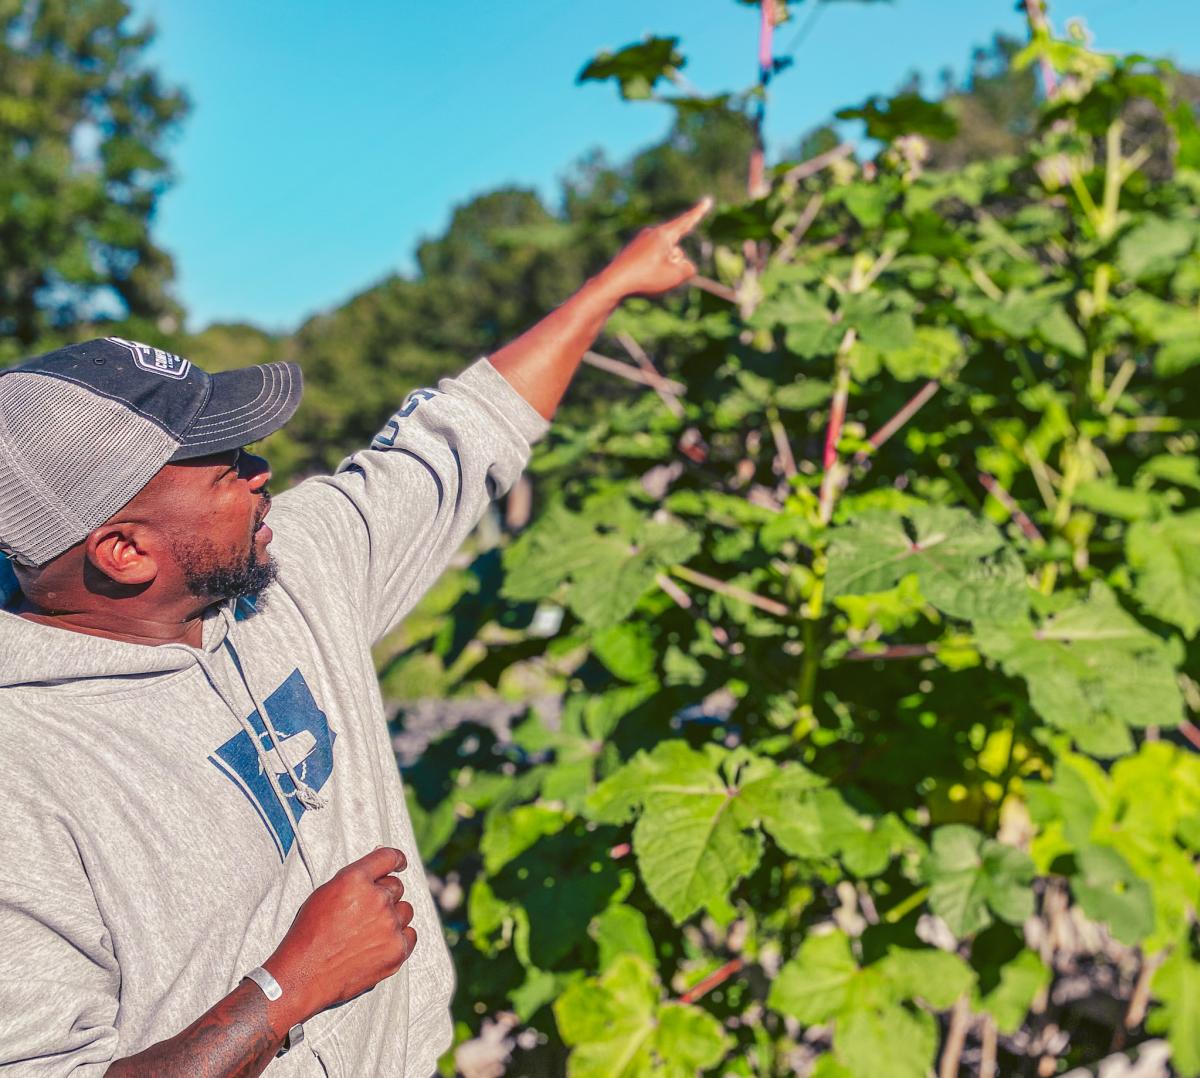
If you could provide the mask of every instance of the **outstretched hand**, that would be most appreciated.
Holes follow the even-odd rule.
[[[552,418],[585,351],[590,348],[609,317],[625,298],[636,295],[651,296],[661,294],[689,280],[697,271],[680,244],[711,208],[712,200],[706,197],[679,217],[641,231],[606,268],[590,280],[570,298],[515,340],[490,356],[490,363],[546,420]]]
[[[634,295],[656,295],[667,291],[689,280],[697,271],[680,244],[712,207],[712,199],[707,196],[680,216],[655,226],[644,228],[616,257],[603,272],[602,276],[620,299]]]

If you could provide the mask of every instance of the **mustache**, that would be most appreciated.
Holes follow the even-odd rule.
[[[259,510],[256,514],[255,523],[256,527],[262,523],[269,511],[272,503],[272,497],[270,493],[265,490],[259,493],[262,500]]]

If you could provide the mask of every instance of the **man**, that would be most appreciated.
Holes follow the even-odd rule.
[[[491,500],[510,489],[552,416],[584,352],[625,296],[666,292],[695,274],[679,243],[707,211],[707,200],[674,221],[643,231],[600,275],[516,341],[433,389],[414,392],[374,441],[330,476],[305,481],[270,503],[267,464],[243,447],[287,422],[300,400],[299,371],[282,363],[208,376],[177,355],[115,338],[71,346],[0,374],[0,539],[20,582],[0,620],[0,1069],[31,1076],[232,1075],[281,1075],[426,1076],[449,1043],[453,975],[406,812],[371,661],[371,646],[402,618],[441,572]]]

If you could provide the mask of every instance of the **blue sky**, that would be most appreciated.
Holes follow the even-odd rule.
[[[617,48],[650,33],[679,35],[689,60],[685,73],[704,92],[743,88],[754,78],[758,11],[729,0],[519,0],[507,3],[420,4],[393,0],[204,0],[132,0],[137,18],[152,17],[160,32],[150,57],[167,79],[186,88],[195,106],[171,149],[179,181],[161,204],[155,233],[177,260],[179,293],[194,329],[214,321],[246,320],[277,331],[293,328],[310,315],[334,306],[392,272],[409,272],[416,243],[443,230],[455,205],[501,184],[529,185],[554,200],[559,179],[580,154],[599,146],[615,161],[664,134],[671,116],[662,105],[621,103],[612,84],[573,84],[584,62],[602,48]],[[997,29],[1021,36],[1025,28],[1012,0],[896,0],[889,4],[830,3],[821,8],[787,72],[773,86],[767,130],[771,150],[785,145],[844,105],[893,89],[914,69],[932,80],[946,66],[963,71],[973,46],[986,43]],[[1100,48],[1165,55],[1200,69],[1200,5],[1194,0],[1050,0],[1055,23],[1083,16]],[[814,0],[806,0],[779,34],[777,53],[793,39]]]

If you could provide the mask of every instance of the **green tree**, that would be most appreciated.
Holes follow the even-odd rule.
[[[168,292],[174,269],[170,257],[151,240],[150,227],[157,200],[171,179],[163,145],[188,108],[183,93],[165,86],[144,60],[154,29],[130,27],[131,8],[121,0],[0,0],[0,332],[12,359],[27,352],[40,340],[105,315],[152,321],[167,332],[178,322],[179,308]]]

